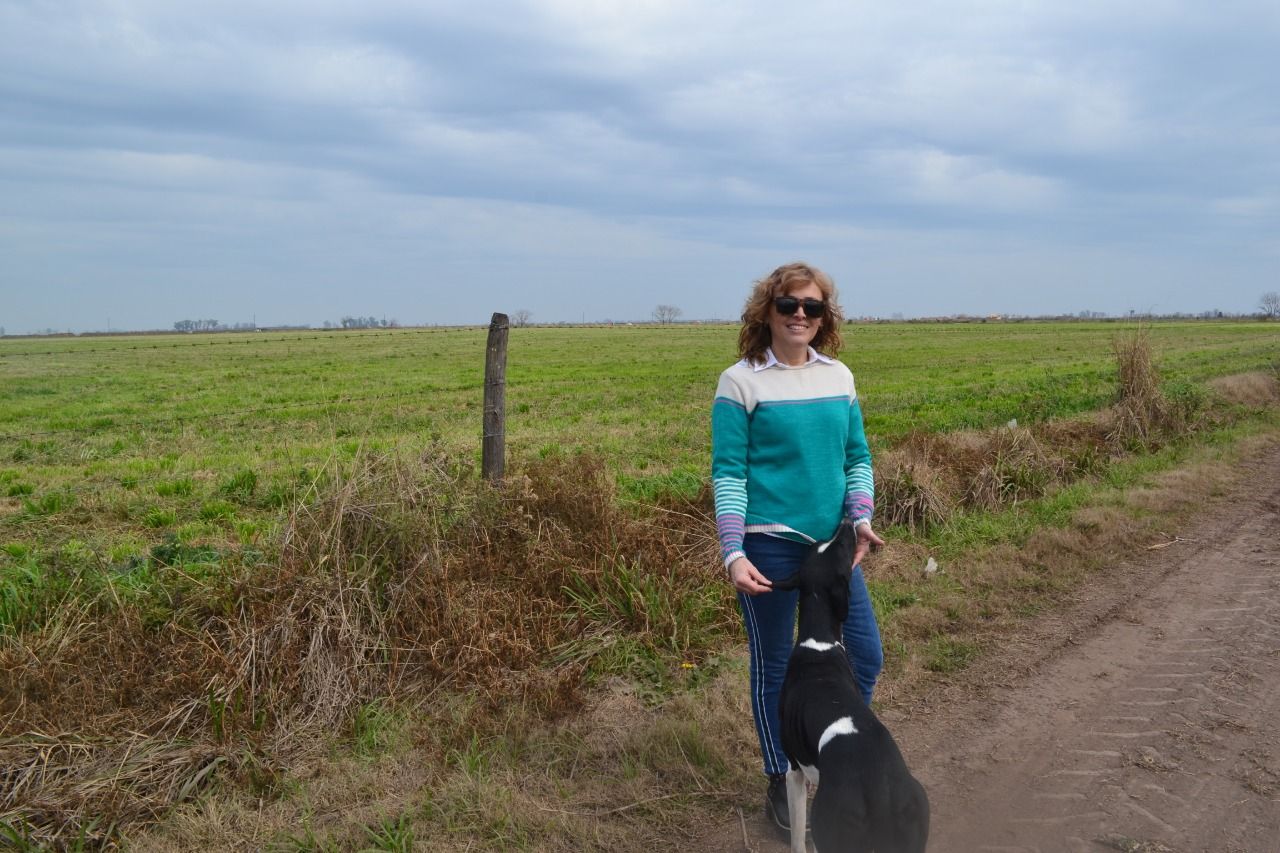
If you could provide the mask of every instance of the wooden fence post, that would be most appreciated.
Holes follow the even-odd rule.
[[[489,327],[485,367],[482,460],[482,476],[494,484],[500,482],[504,476],[505,462],[505,376],[509,322],[507,314],[493,313]]]

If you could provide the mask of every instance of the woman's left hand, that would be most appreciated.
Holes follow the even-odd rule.
[[[865,556],[874,548],[882,547],[885,543],[879,535],[875,533],[870,524],[861,524],[856,527],[857,537],[857,543],[854,556],[853,565],[856,566],[860,564]]]

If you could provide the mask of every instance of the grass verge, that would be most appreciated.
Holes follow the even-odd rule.
[[[190,840],[214,831],[201,821],[251,800],[278,805],[281,822],[254,839],[296,850],[372,845],[381,850],[437,838],[495,848],[561,849],[570,838],[611,849],[651,844],[710,803],[731,803],[751,775],[739,672],[721,676],[721,651],[737,639],[736,613],[716,560],[708,496],[639,509],[619,502],[613,478],[599,459],[551,453],[518,469],[499,490],[482,484],[442,452],[405,456],[368,451],[309,473],[270,552],[252,538],[240,548],[209,548],[181,536],[101,570],[68,542],[50,563],[10,550],[0,598],[0,738],[0,830],[27,845],[109,847],[138,834],[177,804],[200,798],[206,818],[164,830]],[[943,436],[913,435],[880,467],[882,515],[897,543],[874,566],[872,586],[890,661],[883,695],[967,666],[995,633],[1052,605],[1107,557],[1125,553],[1145,521],[1126,510],[1124,494],[1142,495],[1142,478],[1237,437],[1252,423],[1274,428],[1275,377],[1259,375],[1195,395],[1136,380],[1108,413],[1072,421]],[[367,810],[343,760],[379,765],[387,754],[423,770],[391,783],[392,797],[371,780]],[[591,688],[629,697],[622,730],[600,742],[598,715],[574,716]],[[249,499],[257,483],[239,473],[224,484],[227,498]],[[631,680],[626,690],[607,686],[617,673]],[[307,779],[341,778],[334,791]],[[944,568],[922,571],[930,555]],[[168,491],[192,491],[178,478]],[[337,742],[345,759],[326,756]],[[736,740],[717,740],[732,725]]]

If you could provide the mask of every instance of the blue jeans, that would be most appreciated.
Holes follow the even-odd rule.
[[[751,703],[766,774],[785,773],[789,766],[781,743],[778,703],[789,657],[794,644],[798,592],[766,592],[752,597],[738,592],[749,644]],[[869,705],[877,677],[883,665],[883,652],[878,627],[861,567],[855,566],[851,577],[849,614],[843,626],[843,642],[860,691]],[[796,572],[809,550],[810,545],[763,534],[746,534],[743,551],[760,572],[771,580],[783,579]]]

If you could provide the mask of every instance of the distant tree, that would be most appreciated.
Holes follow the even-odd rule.
[[[1275,319],[1280,318],[1280,292],[1272,291],[1263,294],[1260,299],[1259,307],[1264,317],[1271,319]]]
[[[518,328],[528,326],[532,317],[532,312],[528,309],[519,309],[510,314],[510,319],[511,325]]]
[[[340,323],[341,328],[348,329],[385,328],[392,327],[397,325],[395,320],[388,321],[371,315],[369,316],[345,316],[341,318]]]
[[[214,319],[185,319],[175,323],[174,327],[176,331],[186,332],[201,331],[212,331],[219,328],[219,322]]]
[[[682,315],[682,311],[679,307],[671,305],[660,304],[652,312],[653,319],[659,323],[664,324],[672,323]]]

